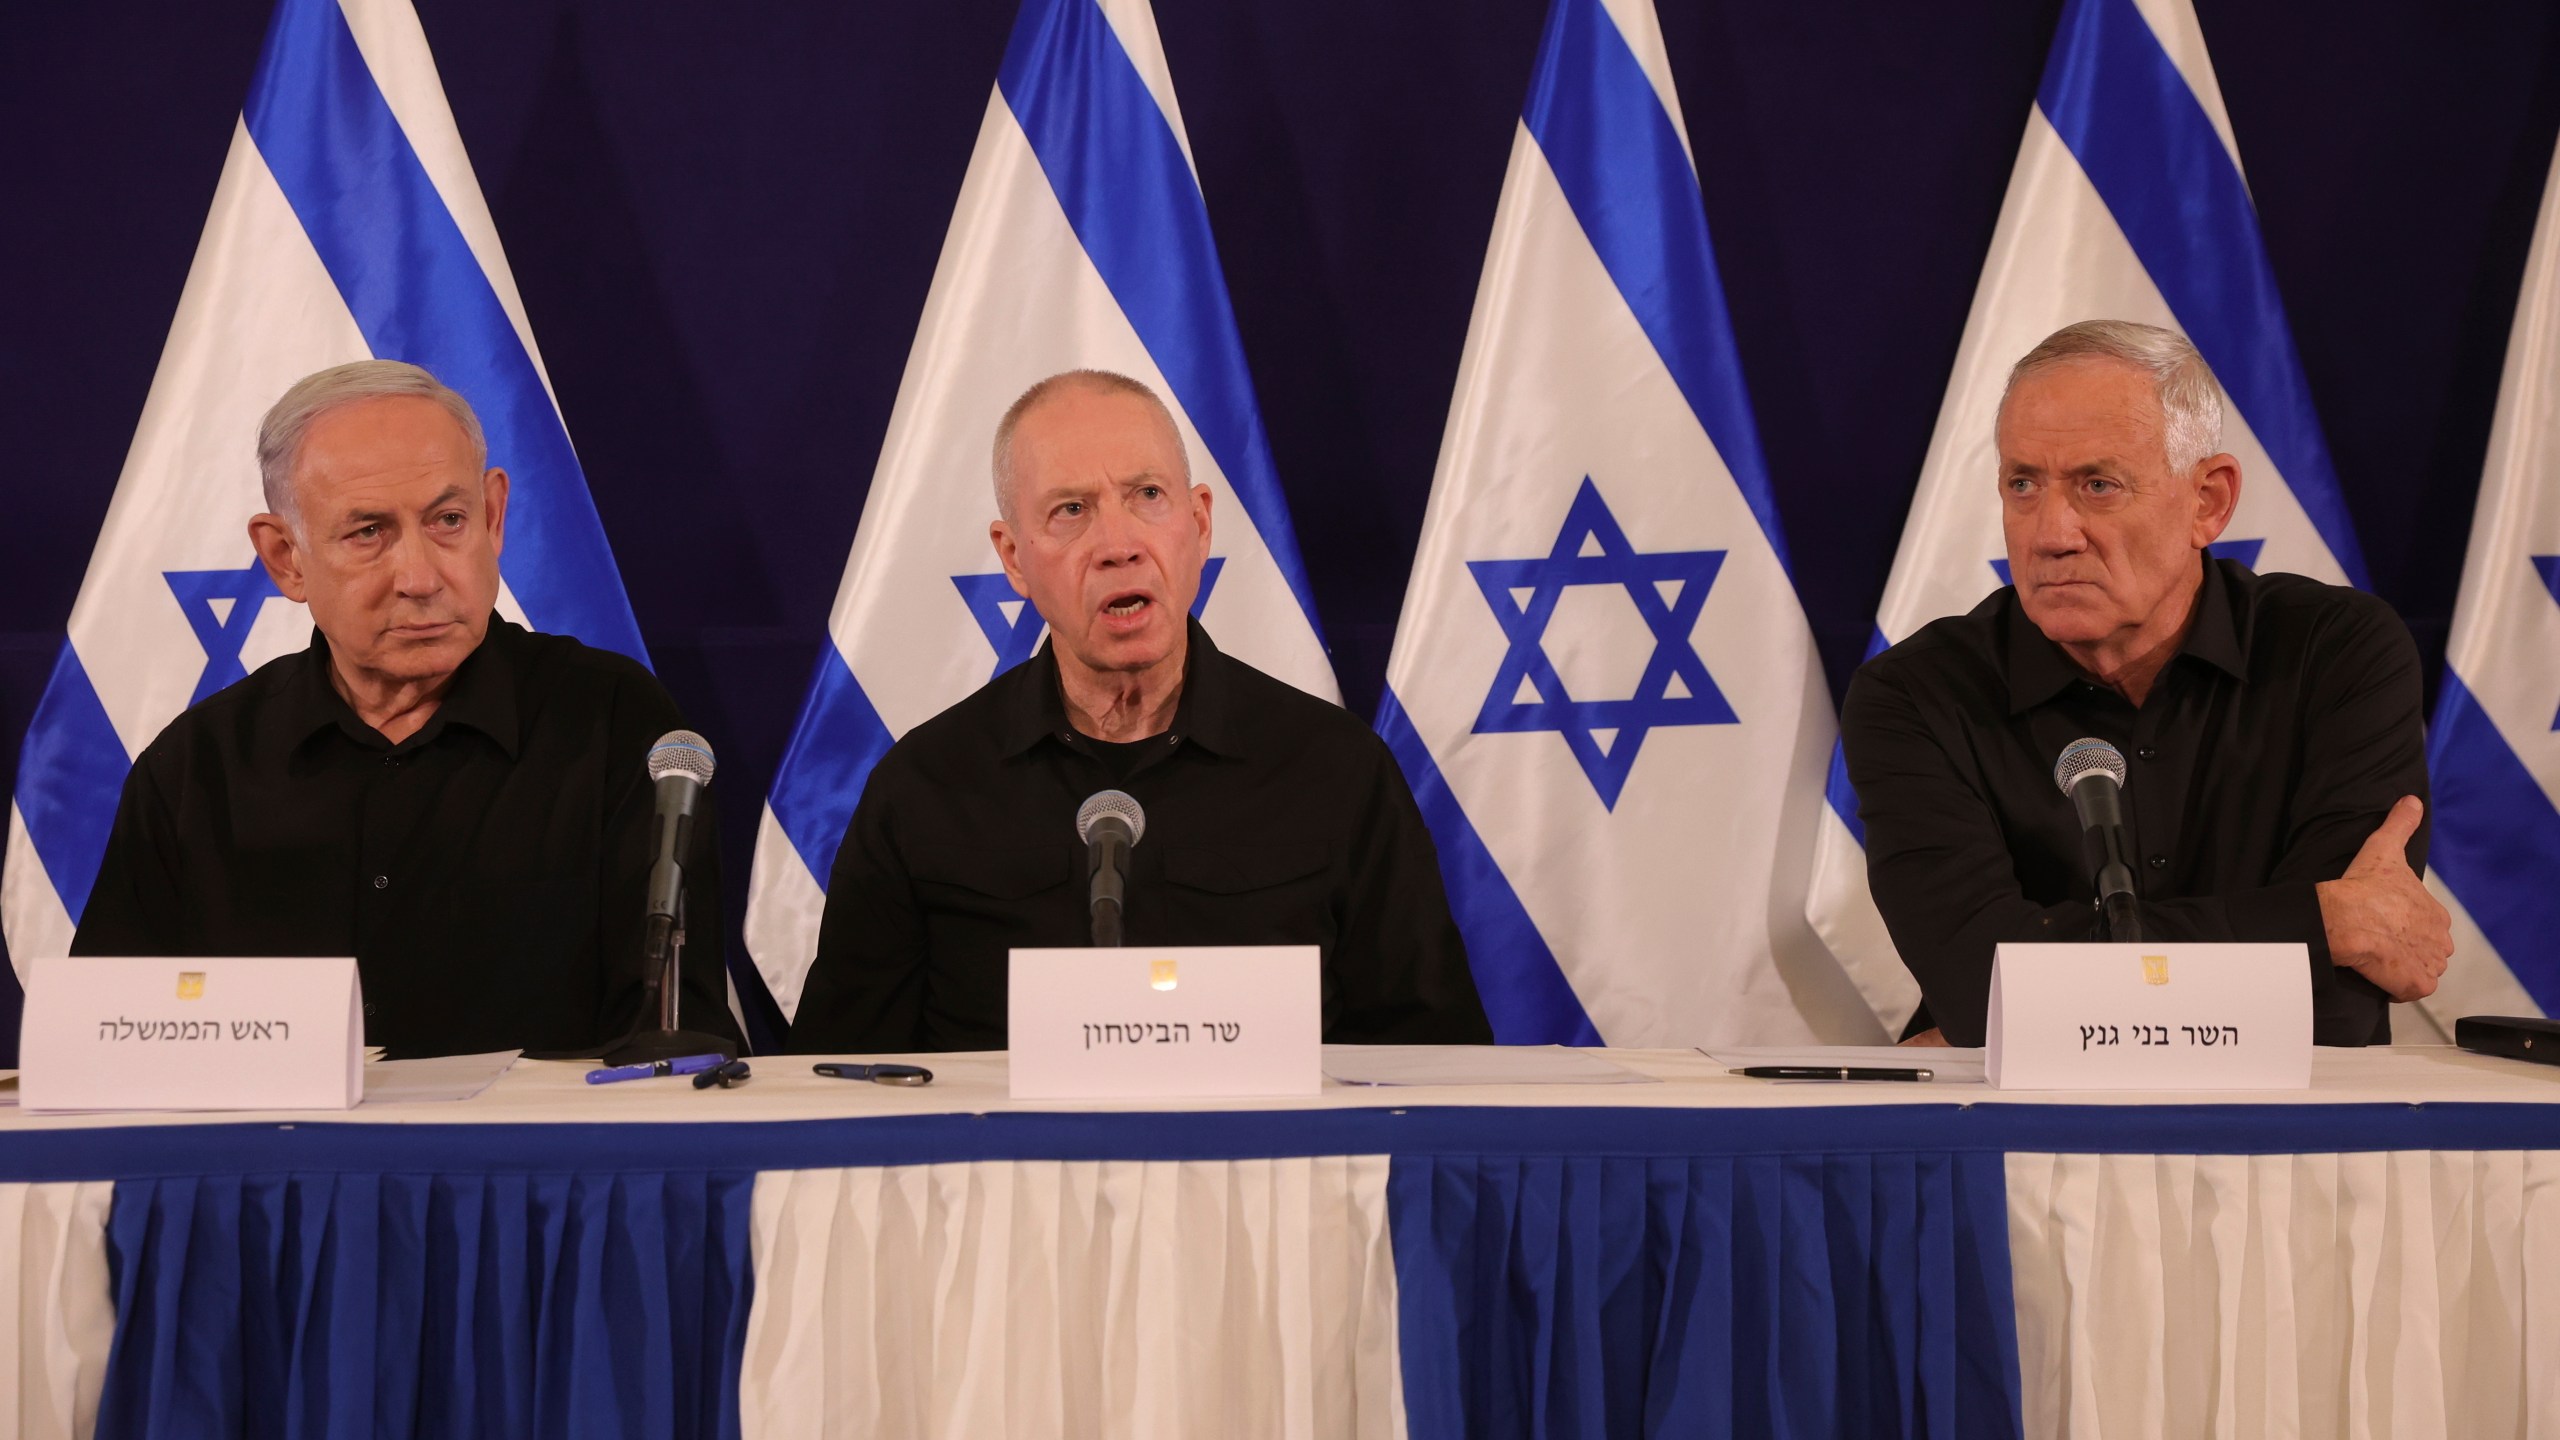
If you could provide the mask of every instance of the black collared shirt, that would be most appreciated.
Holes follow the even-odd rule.
[[[2139,709],[2087,679],[2027,618],[2013,589],[2002,589],[1967,615],[1937,621],[1865,664],[1853,678],[1842,717],[1843,747],[1865,829],[1870,888],[1905,963],[1920,983],[1929,1013],[1956,1045],[1982,1044],[1993,947],[1999,942],[2095,939],[2094,887],[2073,805],[2052,780],[2053,761],[2072,740],[2093,735],[2117,746],[2129,767],[2123,805],[2147,939],[2304,942],[2310,946],[2316,1041],[2353,1046],[2389,1040],[2388,998],[2360,975],[2332,966],[2314,885],[2338,877],[2401,795],[2429,796],[2423,752],[2421,675],[2415,645],[2398,617],[2375,596],[2289,574],[2256,575],[2232,561],[2209,561],[2188,636]],[[2423,825],[2407,850],[2412,867],[2423,867],[2429,832]]]
[[[102,867],[72,946],[82,955],[355,955],[359,961],[368,1041],[404,1055],[582,1048],[622,1035],[642,1010],[642,926],[654,792],[644,768],[651,743],[682,720],[661,685],[635,661],[495,619],[425,726],[396,746],[360,720],[331,684],[323,636],[179,715],[144,752],[127,778]],[[705,805],[688,873],[685,1026],[734,1038],[721,967],[716,835]]]
[[[1009,949],[1089,945],[1087,855],[1074,826],[1079,805],[1098,789],[1123,788],[1143,805],[1146,830],[1132,853],[1124,934],[1131,945],[1319,944],[1323,949],[1323,1033],[1328,1042],[1491,1042],[1491,1036],[1446,899],[1430,835],[1384,743],[1346,712],[1219,653],[1194,621],[1177,713],[1170,732],[1125,746],[1098,744],[1069,725],[1050,647],[905,736],[873,768],[832,870],[820,941],[789,1043],[802,1054],[1005,1048]]]

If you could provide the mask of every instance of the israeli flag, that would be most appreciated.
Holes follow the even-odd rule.
[[[1003,411],[1034,382],[1068,368],[1106,368],[1147,382],[1170,406],[1199,482],[1219,490],[1213,544],[1195,610],[1222,650],[1329,701],[1339,697],[1247,370],[1163,50],[1146,0],[1023,0],[948,231],[804,707],[770,793],[757,839],[745,933],[748,946],[783,1013],[795,1014],[836,853],[870,768],[896,738],[1035,652],[1045,627],[1008,585],[986,534],[995,517],[989,446]]]
[[[1877,619],[1872,654],[1938,618],[1963,613],[2009,581],[1997,491],[1995,415],[2010,366],[2050,333],[2076,321],[2104,318],[2146,322],[2186,333],[2215,372],[2229,403],[2222,448],[2238,457],[2244,481],[2239,510],[2214,551],[2255,568],[2361,585],[2366,575],[2263,244],[2228,117],[2190,0],[2068,0],[2056,34]],[[1898,1030],[1920,1001],[1870,899],[1855,795],[1835,752],[1814,880],[1813,921],[1886,1024]]]
[[[492,460],[512,478],[499,610],[517,622],[646,660],[642,640],[414,10],[401,0],[280,0],[145,407],[20,761],[0,901],[14,960],[63,955],[91,890],[130,760],[186,707],[309,641],[308,612],[280,598],[251,550],[245,522],[265,508],[253,451],[263,412],[297,379],[331,365],[378,356],[419,363],[469,399],[484,425]]]
[[[1801,902],[1834,722],[1810,632],[1789,577],[1787,554],[1727,315],[1687,136],[1651,0],[1555,0],[1514,141],[1378,720],[1431,825],[1486,1009],[1502,1042],[1631,1045],[1878,1039],[1875,1023],[1804,921]]]
[[[2518,302],[2427,754],[2434,806],[2427,884],[2453,915],[2456,952],[2436,994],[2420,1004],[2448,1035],[2461,1014],[2560,1014],[2560,745],[2560,155],[2555,153]]]

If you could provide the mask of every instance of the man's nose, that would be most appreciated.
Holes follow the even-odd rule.
[[[2039,493],[2035,514],[2034,545],[2041,554],[2065,554],[2075,552],[2085,544],[2086,534],[2078,508],[2069,492],[2061,486],[2047,486]]]
[[[1137,558],[1143,553],[1138,541],[1139,524],[1125,506],[1107,501],[1096,507],[1096,521],[1093,531],[1096,562],[1108,565],[1128,562]]]
[[[394,581],[399,595],[417,598],[432,596],[443,588],[444,579],[436,562],[435,547],[422,530],[413,528],[404,533],[395,548]]]

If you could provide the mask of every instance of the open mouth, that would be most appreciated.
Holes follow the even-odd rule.
[[[1127,619],[1137,615],[1152,603],[1150,597],[1142,593],[1131,593],[1108,599],[1101,608],[1105,615],[1115,619]]]

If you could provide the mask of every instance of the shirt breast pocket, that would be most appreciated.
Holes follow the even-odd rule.
[[[928,907],[1001,917],[1016,914],[1022,902],[1067,883],[1075,873],[1074,856],[1061,846],[1035,847],[921,847],[908,856],[910,876]]]
[[[1219,935],[1225,943],[1329,943],[1332,938],[1329,851],[1317,842],[1265,845],[1189,845],[1164,852],[1164,877],[1178,905],[1199,918],[1208,933]]]

